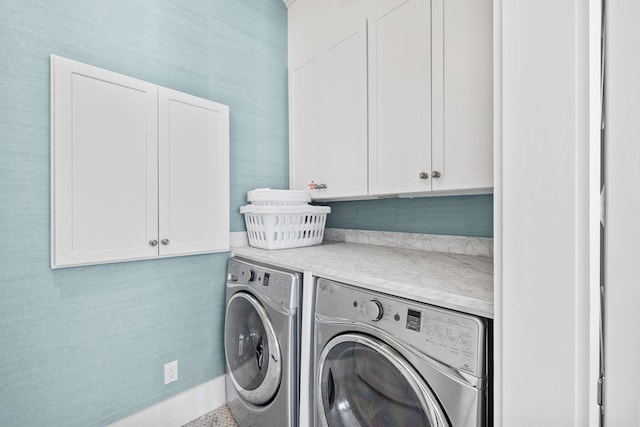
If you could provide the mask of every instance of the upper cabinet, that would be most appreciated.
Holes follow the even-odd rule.
[[[290,127],[290,182],[293,189],[311,188],[314,199],[341,199],[401,195],[456,194],[490,192],[493,185],[492,114],[492,0],[298,0],[289,7]]]
[[[439,18],[433,20],[433,114],[432,171],[441,177],[432,180],[432,189],[439,191],[453,191],[481,189],[491,189],[493,185],[493,45],[492,37],[493,25],[492,0],[432,0],[433,14]]]
[[[367,41],[365,17],[344,13],[336,16],[331,25],[317,34],[317,39],[313,40],[314,48],[305,50],[290,62],[290,139],[302,143],[290,145],[290,176],[292,188],[303,190],[309,189],[330,198],[352,197],[367,193],[367,56],[366,49]]]
[[[179,255],[210,252],[227,251],[229,247],[229,112],[227,106],[160,86],[159,91],[159,212],[159,255]]]
[[[51,56],[52,96],[52,268],[228,250],[229,205],[228,130],[228,107],[216,103],[57,56]]]
[[[373,2],[377,7],[369,14],[369,162],[370,170],[369,177],[370,195],[379,195],[429,191],[431,180],[419,178],[420,173],[431,174],[432,119],[431,114],[431,21],[429,0],[388,1]]]

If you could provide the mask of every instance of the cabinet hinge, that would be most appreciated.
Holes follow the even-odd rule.
[[[600,196],[600,221],[603,227],[606,227],[606,189],[604,184],[601,189]]]
[[[597,393],[597,404],[602,407],[603,405],[603,394],[604,382],[604,378],[605,377],[601,376],[598,378]]]

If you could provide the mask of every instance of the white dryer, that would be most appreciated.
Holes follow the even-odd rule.
[[[280,269],[245,259],[231,258],[228,265],[224,335],[227,374],[226,387],[228,404],[238,424],[244,427],[259,426],[274,426],[289,427],[297,425],[299,401],[298,383],[299,379],[299,358],[300,296],[301,274]]]
[[[474,427],[489,425],[489,381],[487,353],[488,323],[485,319],[319,278],[316,289],[315,326],[315,387],[312,391],[316,425],[333,427],[380,426],[395,426]]]

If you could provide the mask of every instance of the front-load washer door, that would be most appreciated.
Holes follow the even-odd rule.
[[[255,405],[263,405],[267,403],[276,395],[281,382],[282,366],[280,347],[272,324],[266,311],[255,297],[246,292],[238,292],[232,296],[227,305],[225,319],[225,351],[228,373],[239,395],[249,402]]]
[[[352,333],[340,335],[328,342],[319,357],[316,406],[320,425],[333,427],[344,426],[430,426],[437,427],[450,426],[441,406],[429,387],[410,364],[395,350],[381,341],[366,335]]]

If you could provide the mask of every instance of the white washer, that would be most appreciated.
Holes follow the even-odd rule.
[[[288,427],[297,425],[299,401],[298,383],[299,379],[299,355],[300,297],[301,273],[283,270],[256,262],[238,258],[231,258],[228,264],[225,325],[224,333],[227,374],[226,387],[228,404],[238,424],[242,426],[277,426]]]
[[[315,383],[313,401],[315,408],[315,424],[319,426],[401,426],[474,427],[490,425],[488,355],[488,321],[478,317],[355,287],[324,279],[318,279],[316,290],[315,326]]]

